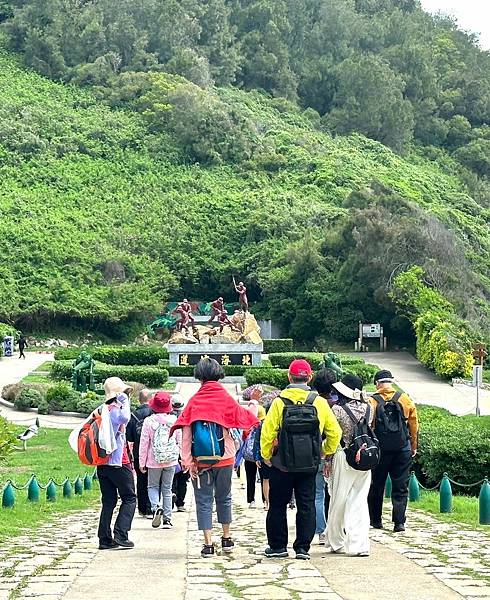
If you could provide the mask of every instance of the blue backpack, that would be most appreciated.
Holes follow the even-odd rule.
[[[205,464],[211,466],[215,464],[221,460],[224,454],[224,436],[222,426],[212,422],[202,421],[197,421],[192,424],[192,443],[191,450],[193,458],[199,463]]]
[[[252,428],[252,429],[244,442],[243,458],[248,461],[256,461],[254,449],[255,447],[255,439],[258,429],[257,427]]]

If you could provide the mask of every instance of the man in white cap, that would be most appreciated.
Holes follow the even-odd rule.
[[[111,377],[104,381],[105,400],[109,407],[110,421],[115,439],[116,447],[110,455],[108,463],[97,467],[97,471],[102,499],[102,506],[98,528],[99,546],[101,550],[120,548],[134,548],[134,543],[128,539],[128,532],[130,531],[136,507],[136,497],[133,474],[127,448],[125,429],[131,417],[129,395],[133,388],[125,384],[119,377]],[[121,499],[121,505],[114,526],[114,535],[112,535],[111,526],[112,516],[118,500],[118,494]]]

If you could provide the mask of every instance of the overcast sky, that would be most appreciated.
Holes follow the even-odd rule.
[[[480,44],[485,50],[490,50],[490,0],[420,0],[424,9],[430,12],[436,12],[441,11],[453,15],[457,19],[459,26],[463,29],[471,31],[480,34]]]

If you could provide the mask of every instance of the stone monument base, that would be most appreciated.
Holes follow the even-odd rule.
[[[212,344],[168,344],[169,360],[169,366],[184,366],[195,365],[205,356],[216,359],[222,366],[232,365],[255,366],[260,366],[263,347],[263,343],[255,344],[238,343],[234,344],[227,343],[225,344],[214,343]]]

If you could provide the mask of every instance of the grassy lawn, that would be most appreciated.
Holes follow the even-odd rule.
[[[32,473],[36,474],[38,481],[44,486],[51,477],[60,484],[67,476],[73,482],[77,475],[82,476],[86,473],[92,473],[93,469],[80,463],[77,456],[70,448],[67,440],[70,430],[50,429],[41,429],[38,437],[29,441],[27,451],[16,451],[0,469],[0,490],[3,490],[4,484],[7,479],[12,479],[16,485],[25,485]],[[61,513],[83,509],[96,504],[99,497],[98,486],[94,481],[93,490],[84,492],[82,496],[74,496],[69,499],[62,498],[62,488],[57,488],[57,501],[52,503],[45,500],[45,491],[41,489],[40,500],[37,504],[27,501],[27,490],[15,490],[15,504],[13,509],[0,508],[0,542],[12,536],[19,535],[24,528],[32,529],[43,524],[48,520],[53,520]]]
[[[47,372],[51,371],[52,365],[53,365],[53,361],[46,361],[37,367],[34,371],[35,372]]]
[[[490,536],[490,526],[479,525],[479,511],[478,498],[474,497],[459,495],[453,497],[453,513],[439,513],[439,493],[435,491],[422,491],[419,502],[409,502],[409,508],[414,508],[424,510],[443,522],[464,524],[476,529],[487,532]]]

